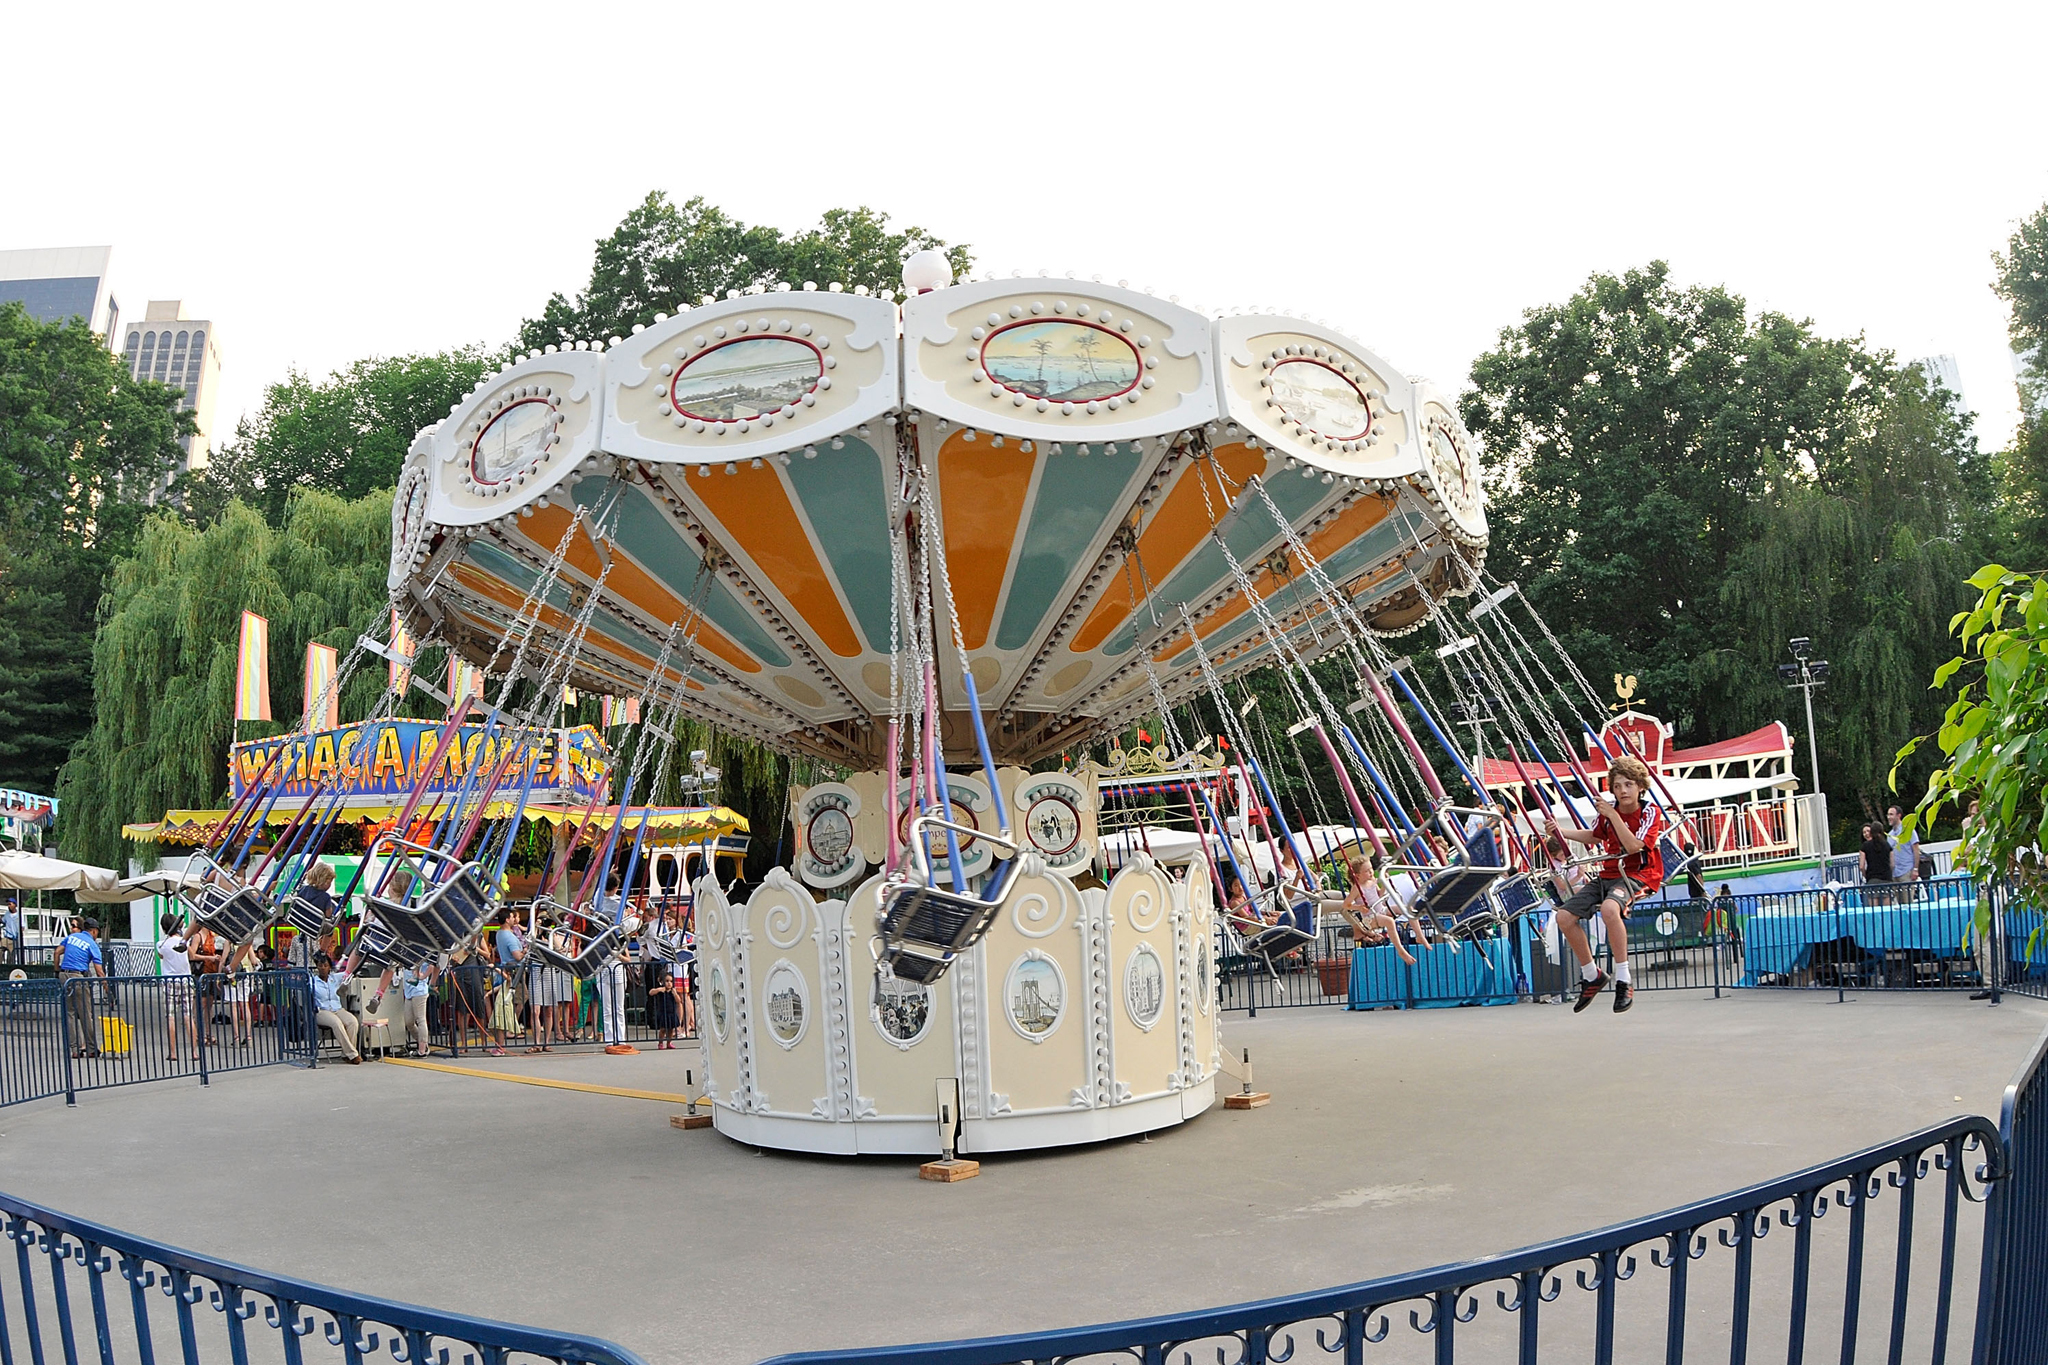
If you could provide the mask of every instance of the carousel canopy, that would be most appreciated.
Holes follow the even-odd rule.
[[[783,751],[874,767],[890,705],[892,500],[910,469],[931,486],[959,628],[999,760],[1027,762],[1109,732],[1155,706],[1141,660],[1149,654],[1174,702],[1204,685],[1179,617],[1182,606],[1222,677],[1272,658],[1265,613],[1252,611],[1232,557],[1306,654],[1329,634],[1324,603],[1285,553],[1284,518],[1373,629],[1393,634],[1421,623],[1429,597],[1470,589],[1487,532],[1475,447],[1448,401],[1349,338],[1305,320],[1265,313],[1215,318],[1119,286],[1040,277],[938,287],[897,304],[859,292],[782,287],[712,302],[619,339],[545,348],[496,373],[412,444],[395,501],[391,592],[412,630],[484,663],[534,593],[544,628],[565,635],[594,588],[599,600],[571,669],[574,685],[623,696],[640,693],[675,622],[695,630],[683,710]],[[948,757],[973,753],[958,661],[938,650]]]

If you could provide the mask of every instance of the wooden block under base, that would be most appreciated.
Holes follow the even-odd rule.
[[[671,1126],[676,1129],[693,1130],[712,1127],[712,1117],[708,1112],[695,1114],[677,1114],[671,1116]]]
[[[933,1161],[922,1164],[919,1169],[920,1179],[945,1183],[957,1182],[978,1176],[980,1168],[977,1160],[955,1159],[950,1161]]]
[[[1269,1104],[1271,1097],[1268,1092],[1253,1092],[1251,1093],[1229,1094],[1224,1097],[1224,1107],[1229,1110],[1249,1110]]]

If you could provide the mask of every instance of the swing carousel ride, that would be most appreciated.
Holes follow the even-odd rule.
[[[1601,706],[1546,630],[1550,661],[1512,619],[1517,593],[1486,580],[1484,499],[1473,442],[1445,399],[1327,327],[1270,312],[1211,317],[1125,287],[1061,277],[952,283],[942,260],[923,252],[906,263],[904,303],[836,286],[735,292],[616,339],[545,347],[493,375],[412,444],[395,500],[391,600],[407,634],[481,664],[497,695],[453,700],[444,726],[482,732],[482,758],[429,794],[423,779],[362,867],[370,912],[361,950],[373,961],[448,954],[499,914],[506,851],[546,769],[541,704],[566,686],[640,700],[649,737],[585,808],[608,818],[579,877],[562,852],[536,900],[580,930],[550,959],[583,973],[630,941],[697,963],[708,1094],[718,1129],[749,1144],[823,1152],[997,1151],[1100,1140],[1180,1123],[1214,1103],[1220,1066],[1216,979],[1220,956],[1273,958],[1318,934],[1347,897],[1341,865],[1365,858],[1351,905],[1456,931],[1511,915],[1543,856],[1534,839],[1545,809],[1584,824],[1595,786],[1577,756],[1601,745],[1549,665],[1555,659],[1597,717]],[[599,897],[608,868],[638,887],[650,796],[667,784],[675,720],[687,716],[810,762],[834,778],[790,791],[796,854],[742,898],[711,872],[694,880],[692,939]],[[278,873],[319,837],[293,829],[252,865],[244,835],[257,818],[229,813],[194,910],[239,932],[306,912]],[[1490,797],[1441,709],[1388,642],[1433,625],[1461,715],[1490,717],[1519,780]],[[1287,717],[1248,701],[1246,673],[1276,672]],[[1277,799],[1290,760],[1320,818]],[[1471,790],[1449,793],[1417,734],[1426,734]],[[302,827],[317,832],[326,808],[308,799]],[[957,1085],[949,1135],[933,1120]],[[271,779],[245,783],[252,811]],[[1142,723],[1145,746],[1115,743]]]

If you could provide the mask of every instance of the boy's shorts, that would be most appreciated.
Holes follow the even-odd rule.
[[[1594,878],[1562,904],[1561,910],[1583,921],[1598,915],[1600,905],[1607,899],[1615,899],[1624,913],[1640,893],[1640,887],[1631,879],[1625,877],[1618,879]]]

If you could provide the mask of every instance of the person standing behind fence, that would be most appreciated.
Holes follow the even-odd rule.
[[[75,1033],[71,1055],[75,1059],[100,1056],[100,1046],[90,977],[105,977],[103,955],[96,935],[97,921],[89,916],[78,921],[78,926],[61,944],[57,972]]]
[[[0,960],[13,965],[21,960],[23,933],[21,916],[18,904],[15,900],[10,899],[4,903],[4,912],[0,912]]]
[[[1891,877],[1894,882],[1909,883],[1919,878],[1919,847],[1917,836],[1907,833],[1902,826],[1903,815],[1899,807],[1893,806],[1888,809],[1891,850]]]
[[[219,935],[200,925],[188,935],[188,950],[199,993],[196,1012],[203,1045],[212,1047],[212,1013],[220,992],[218,977],[224,958],[225,944]]]
[[[195,1019],[196,993],[188,951],[188,944],[175,914],[167,912],[160,917],[160,929],[164,936],[156,945],[161,964],[165,1005],[167,1014],[168,1052],[167,1061],[179,1061],[179,1034],[181,1022],[196,1061],[199,1049],[199,1036]]]
[[[1866,822],[1861,829],[1860,853],[1864,882],[1871,884],[1887,883],[1891,878],[1891,845],[1889,839],[1879,834],[1877,825]]]

